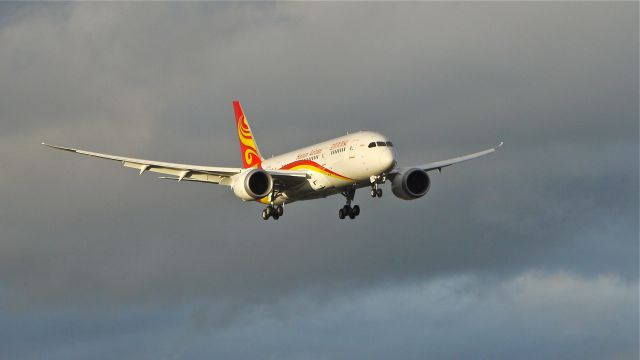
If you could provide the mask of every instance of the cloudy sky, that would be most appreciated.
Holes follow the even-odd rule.
[[[638,359],[638,3],[500,3],[189,3],[0,4],[0,359],[195,359],[208,358],[329,359],[520,358]],[[384,133],[398,145],[401,166],[434,161],[506,143],[498,153],[433,174],[431,192],[418,201],[401,201],[386,189],[383,199],[370,199],[363,190],[355,196],[363,212],[356,222],[336,219],[342,197],[292,204],[281,221],[259,221],[260,205],[236,201],[228,187],[168,182],[107,162],[43,148],[40,141],[98,151],[166,161],[227,166],[241,165],[230,101],[240,98],[265,157],[353,131],[368,129]]]

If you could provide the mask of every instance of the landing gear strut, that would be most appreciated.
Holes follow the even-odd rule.
[[[262,212],[262,220],[268,220],[271,216],[274,220],[278,220],[284,213],[284,209],[282,205],[274,205],[274,201],[281,193],[274,188],[273,192],[270,195],[270,203]]]
[[[355,219],[360,213],[360,208],[357,204],[351,207],[351,202],[353,201],[355,194],[355,188],[341,193],[346,197],[347,201],[346,205],[339,209],[338,214],[339,219],[343,219],[348,216],[351,219]]]

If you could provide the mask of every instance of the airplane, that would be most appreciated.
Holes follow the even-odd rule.
[[[346,199],[346,204],[337,210],[339,219],[353,219],[360,215],[360,205],[351,206],[357,189],[369,187],[371,197],[382,197],[381,185],[389,181],[393,195],[404,200],[411,200],[423,197],[430,189],[431,181],[428,173],[436,170],[440,171],[445,167],[492,153],[502,147],[503,141],[493,148],[449,159],[415,166],[397,167],[397,154],[394,144],[382,134],[371,131],[362,131],[349,134],[266,159],[261,154],[240,102],[236,99],[233,104],[243,167],[220,167],[171,163],[118,156],[47,144],[43,141],[42,145],[79,154],[121,162],[123,166],[138,170],[140,175],[148,171],[168,175],[159,179],[228,185],[237,197],[244,201],[256,201],[266,205],[261,214],[262,219],[279,219],[284,213],[284,205],[299,201],[317,199],[341,193]]]

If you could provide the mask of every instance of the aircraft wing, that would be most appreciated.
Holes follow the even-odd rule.
[[[466,161],[495,152],[497,150],[504,144],[501,141],[496,147],[488,149],[478,152],[457,157],[445,160],[433,162],[421,165],[415,166],[411,166],[413,167],[421,169],[425,171],[440,170],[445,167],[462,162]],[[392,175],[398,171],[394,170],[388,175]]]
[[[182,181],[182,180],[189,181],[230,185],[230,178],[244,170],[240,168],[216,167],[163,162],[141,159],[131,158],[94,152],[42,143],[44,145],[57,149],[84,155],[121,162],[123,166],[139,170],[139,174],[149,171],[163,174],[172,175],[172,177],[159,177],[162,179]],[[308,174],[306,171],[292,170],[264,170],[270,173],[276,183],[286,186],[293,186],[299,184],[308,178]]]
[[[57,149],[84,155],[121,162],[123,166],[138,169],[140,174],[148,171],[176,176],[175,180],[188,180],[215,183],[220,183],[232,176],[241,172],[242,168],[215,167],[163,162],[141,159],[131,158],[70,148],[42,143],[44,145]]]

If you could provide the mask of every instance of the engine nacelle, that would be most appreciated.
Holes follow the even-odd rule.
[[[391,182],[392,192],[397,197],[406,200],[411,200],[419,198],[425,195],[428,191],[430,187],[430,178],[426,172],[417,168],[409,168],[411,169],[402,170],[396,175]]]
[[[250,169],[252,170],[245,171],[239,174],[235,180],[232,187],[234,194],[241,199],[247,201],[263,198],[271,193],[273,186],[273,179],[269,173],[261,169]]]

